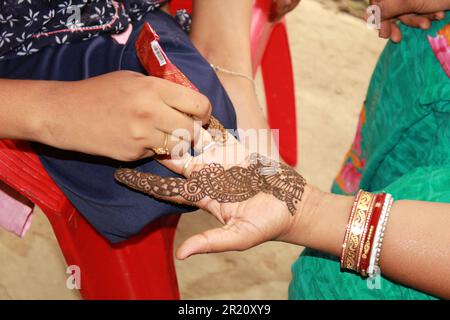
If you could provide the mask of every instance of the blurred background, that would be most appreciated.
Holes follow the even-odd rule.
[[[332,3],[339,11],[347,13],[352,15],[358,17],[362,18],[363,17],[368,5],[369,5],[369,0],[320,0],[318,1],[324,4],[328,4]]]
[[[302,0],[300,6],[287,17],[296,85],[299,149],[299,164],[297,169],[313,184],[328,191],[355,133],[358,116],[375,63],[385,43],[373,30],[368,29],[362,18],[367,4],[365,0]],[[182,299],[286,299],[288,285],[291,277],[290,267],[300,253],[302,248],[280,243],[268,243],[243,253],[213,254],[193,257],[186,261],[177,261],[176,265]],[[32,227],[24,239],[20,239],[0,229],[0,299],[79,299],[78,292],[66,288],[66,266],[49,223],[40,211],[36,210]],[[204,211],[182,216],[177,234],[176,245],[192,234],[219,225]],[[264,105],[264,95],[259,78],[258,93]]]

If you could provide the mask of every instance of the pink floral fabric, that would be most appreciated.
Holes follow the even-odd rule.
[[[338,175],[335,180],[336,184],[341,191],[346,194],[353,194],[357,192],[359,188],[360,182],[362,177],[362,173],[365,167],[366,161],[362,154],[361,146],[362,138],[361,132],[365,121],[365,108],[363,107],[361,112],[357,130],[354,141],[350,149],[347,154],[343,165]]]
[[[447,26],[437,33],[435,37],[428,36],[428,40],[437,58],[438,59],[447,75],[450,77],[450,25]]]

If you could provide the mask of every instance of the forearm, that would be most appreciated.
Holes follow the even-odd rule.
[[[192,28],[190,35],[191,39],[200,52],[212,63],[239,72],[250,75],[252,74],[250,42],[250,34],[251,12],[253,4],[253,0],[194,0]]]
[[[393,206],[387,226],[384,238],[380,263],[381,273],[395,281],[420,290],[445,298],[450,298],[450,232],[450,204],[415,201],[396,201]],[[323,193],[315,189],[306,194],[305,202],[301,217],[298,218],[291,233],[292,237],[289,241],[300,245],[316,249],[340,257],[345,230],[354,198]]]
[[[194,44],[210,63],[232,71],[244,74],[252,78],[252,68],[250,31],[253,0],[232,0],[228,1],[216,0],[194,0],[194,6],[192,30],[190,36]],[[268,125],[259,104],[253,83],[247,79],[219,72],[218,75],[236,110],[238,121],[238,127],[242,129],[267,129]]]
[[[49,103],[49,98],[53,86],[52,82],[46,81],[12,80],[1,79],[0,82],[0,138],[5,139],[17,139],[37,141],[42,124],[42,119],[40,115],[44,106]]]

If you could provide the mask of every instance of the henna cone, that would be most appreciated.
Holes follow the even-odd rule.
[[[190,88],[195,91],[199,91],[195,86],[169,59],[158,42],[160,38],[149,23],[145,23],[140,33],[136,42],[136,51],[141,64],[150,75],[164,79],[184,86]],[[226,142],[228,135],[227,131],[216,117],[211,116],[209,126],[209,128],[219,132],[221,136],[220,139],[222,142]]]

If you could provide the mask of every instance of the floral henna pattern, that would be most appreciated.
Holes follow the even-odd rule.
[[[227,142],[228,136],[228,132],[221,122],[213,116],[211,116],[210,119],[209,126],[210,132],[213,137],[213,139],[217,142],[223,143],[223,144]]]
[[[236,166],[226,169],[222,165],[214,163],[206,166],[199,171],[193,172],[189,179],[160,177],[149,173],[144,173],[131,169],[117,169],[115,176],[116,180],[131,188],[145,193],[155,197],[176,201],[176,197],[181,197],[188,202],[196,203],[207,197],[222,203],[233,203],[242,202],[251,198],[261,192],[272,195],[286,204],[292,216],[296,213],[296,208],[302,197],[306,183],[305,179],[293,169],[286,165],[271,160],[258,154],[251,154],[250,159],[250,165],[246,167]]]

